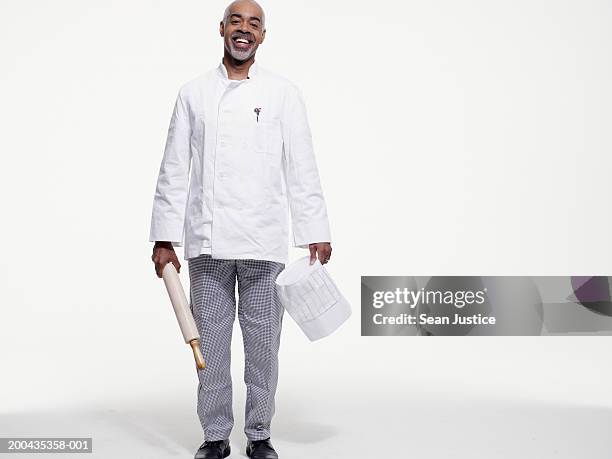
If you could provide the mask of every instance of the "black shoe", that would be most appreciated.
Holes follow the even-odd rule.
[[[278,456],[271,443],[269,438],[263,440],[247,441],[246,454],[249,458],[254,459],[278,459]]]
[[[226,457],[230,455],[230,445],[229,438],[225,440],[211,441],[205,441],[200,447],[196,453],[193,459],[221,459]]]

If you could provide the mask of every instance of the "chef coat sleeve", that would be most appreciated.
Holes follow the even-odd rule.
[[[169,125],[163,157],[160,167],[154,196],[151,220],[149,241],[170,241],[176,246],[183,246],[184,223],[188,190],[191,155],[190,141],[191,131],[188,112],[182,89],[178,93]]]
[[[286,186],[292,223],[293,243],[295,247],[308,248],[309,243],[326,242],[331,242],[330,226],[328,220],[326,205],[322,190],[313,148],[313,144],[305,104],[300,89],[294,85],[290,85],[287,89],[283,105],[282,127],[283,135],[283,166],[285,170]]]

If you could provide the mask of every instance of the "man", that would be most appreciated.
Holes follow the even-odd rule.
[[[230,454],[229,436],[233,426],[230,345],[236,309],[235,286],[238,282],[238,316],[244,340],[245,362],[244,378],[247,388],[244,431],[247,437],[246,455],[255,459],[279,458],[270,441],[271,420],[275,410],[274,398],[278,379],[278,355],[283,312],[275,287],[275,279],[287,263],[289,242],[288,216],[292,221],[292,245],[310,250],[310,262],[328,263],[331,255],[331,239],[326,207],[320,183],[306,111],[300,90],[288,80],[259,66],[255,61],[256,50],[265,38],[265,17],[262,8],[254,0],[239,0],[229,4],[219,28],[224,44],[224,55],[218,67],[184,84],[179,90],[171,120],[155,193],[151,222],[150,241],[155,242],[152,258],[158,278],[167,262],[172,262],[180,273],[180,265],[173,246],[183,246],[189,267],[191,308],[201,336],[202,351],[208,367],[198,371],[198,413],[206,438],[194,457],[207,459],[226,457]]]

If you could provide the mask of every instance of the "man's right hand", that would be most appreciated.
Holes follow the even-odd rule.
[[[168,262],[172,262],[178,272],[180,273],[180,264],[171,242],[165,241],[157,241],[153,248],[153,253],[151,258],[155,265],[155,270],[158,278],[162,278],[162,273],[165,266]]]

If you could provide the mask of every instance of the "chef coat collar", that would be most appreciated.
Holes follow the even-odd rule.
[[[218,68],[218,73],[221,78],[230,81],[236,82],[240,82],[247,81],[256,77],[258,70],[258,65],[256,61],[253,62],[249,68],[248,75],[247,79],[243,80],[229,80],[227,70],[223,62],[222,58]]]

